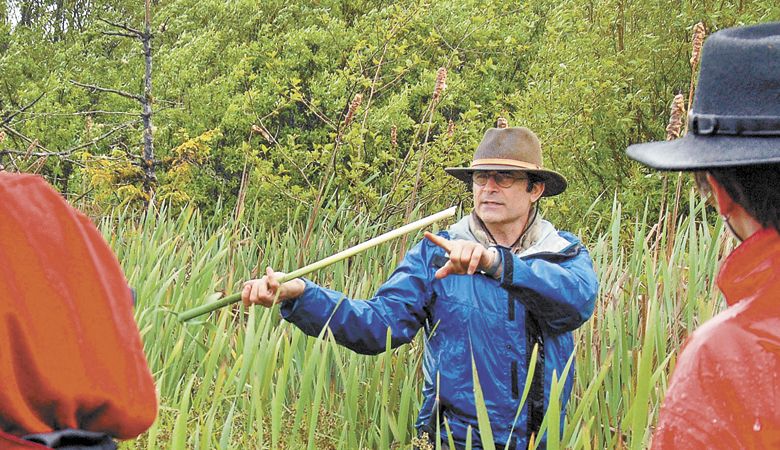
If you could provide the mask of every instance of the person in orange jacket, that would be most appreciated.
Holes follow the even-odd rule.
[[[628,148],[629,156],[651,167],[663,170],[694,171],[701,190],[712,195],[726,224],[741,244],[725,259],[716,280],[729,307],[697,329],[689,338],[681,353],[667,390],[652,443],[653,449],[780,449],[780,287],[780,22],[722,30],[712,35],[704,44],[700,77],[685,137],[673,141],[633,145]]]
[[[74,209],[40,177],[0,172],[0,449],[66,448],[71,449],[114,449],[116,445],[113,439],[133,438],[146,430],[156,418],[157,400],[152,377],[146,362],[138,329],[132,313],[133,297],[116,257],[89,219]]]

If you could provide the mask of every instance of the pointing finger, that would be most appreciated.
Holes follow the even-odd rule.
[[[426,231],[424,232],[424,236],[436,245],[444,249],[447,253],[451,252],[452,246],[449,240],[442,237]]]

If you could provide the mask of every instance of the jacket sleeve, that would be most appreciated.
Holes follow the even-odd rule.
[[[338,343],[360,354],[377,354],[385,351],[387,328],[391,330],[391,346],[394,348],[411,341],[424,323],[426,316],[425,307],[433,296],[431,284],[434,274],[428,259],[435,250],[430,242],[424,241],[410,250],[391,276],[370,300],[347,299],[342,293],[321,287],[308,280],[303,295],[282,304],[280,311],[284,319],[293,323],[309,336],[317,336],[326,325]]]
[[[576,244],[570,251],[577,254],[569,257],[562,255],[537,255],[526,257],[518,257],[505,248],[500,248],[503,267],[500,284],[509,291],[514,291],[526,308],[552,332],[559,333],[574,330],[584,323],[592,314],[598,289],[598,283],[588,251],[581,244]]]

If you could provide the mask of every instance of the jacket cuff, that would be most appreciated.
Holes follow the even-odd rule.
[[[495,278],[500,281],[501,286],[509,287],[513,284],[514,264],[513,255],[509,249],[505,247],[496,247],[501,257],[501,270]]]
[[[492,265],[484,270],[483,271],[484,274],[495,279],[500,280],[503,272],[503,259],[502,255],[497,246],[492,246],[487,249],[493,256],[493,261]]]
[[[285,301],[280,304],[280,313],[282,318],[290,322],[294,322],[299,311],[304,308],[309,298],[317,285],[308,279],[304,278],[300,278],[305,282],[305,287],[301,296]]]

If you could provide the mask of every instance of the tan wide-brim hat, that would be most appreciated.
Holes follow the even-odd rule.
[[[447,173],[468,184],[472,184],[472,174],[476,171],[520,171],[532,174],[546,184],[542,196],[553,196],[562,193],[567,188],[567,181],[562,175],[554,171],[543,168],[541,146],[538,137],[529,129],[522,127],[514,127],[512,128],[492,128],[486,131],[482,141],[477,148],[470,166],[456,168],[452,167],[444,168]]]

